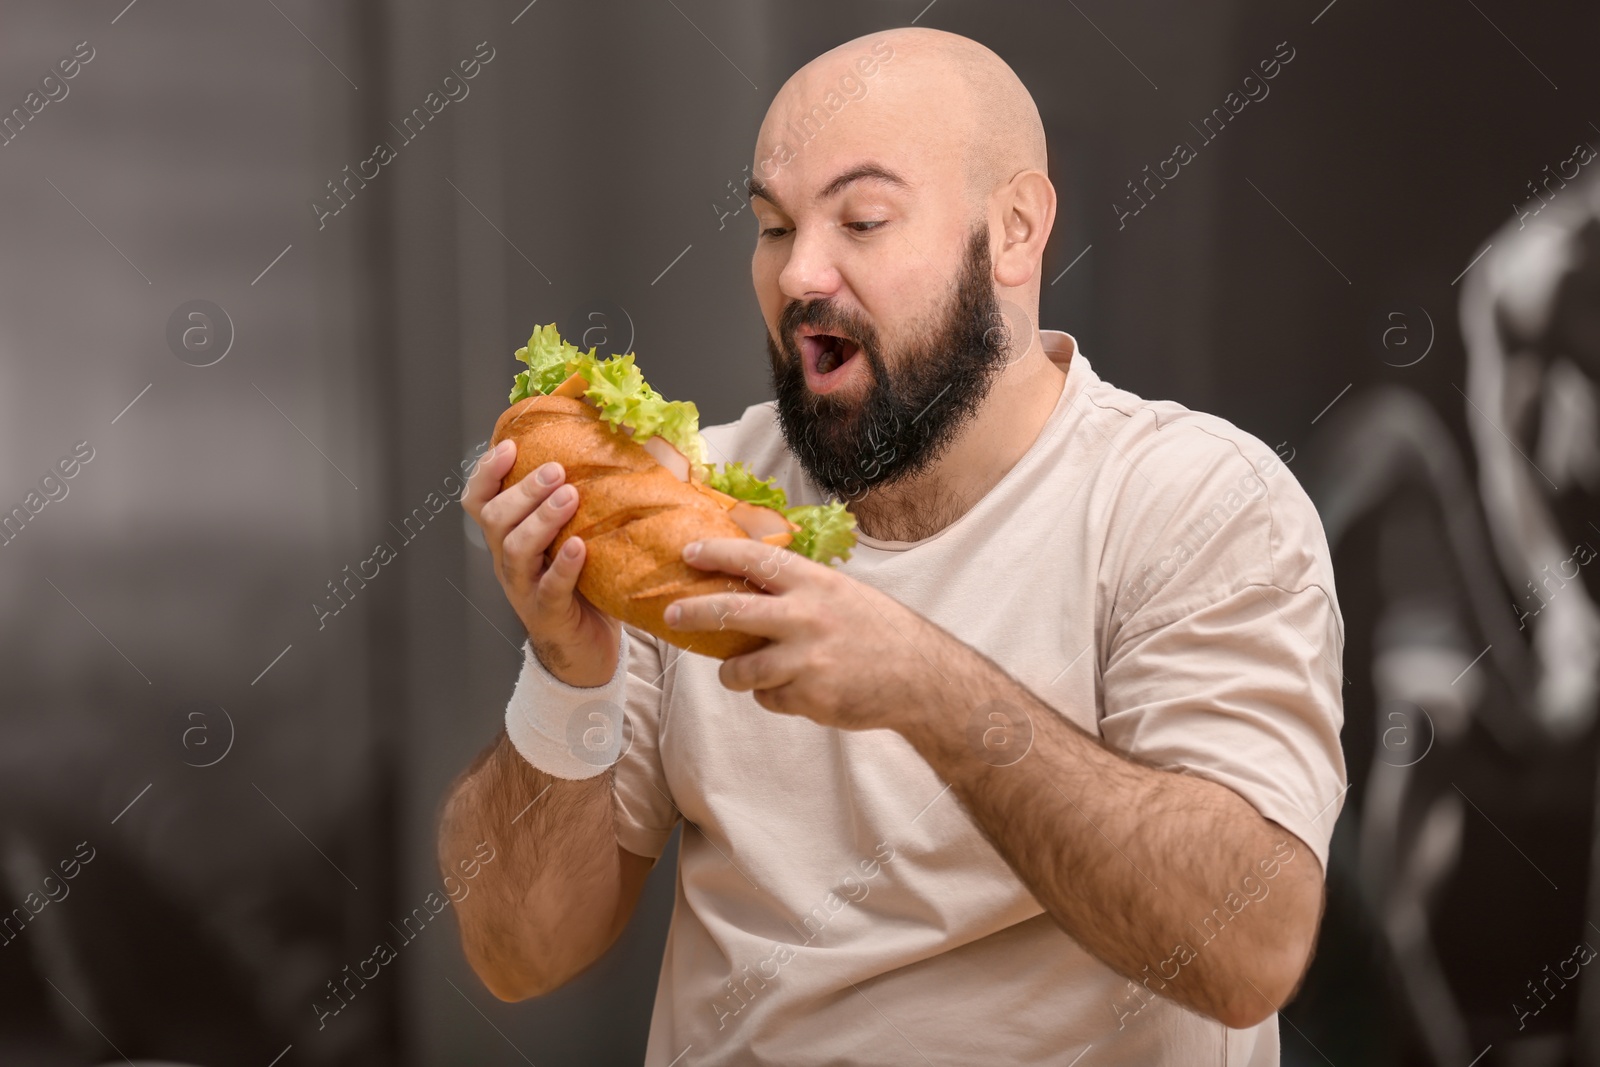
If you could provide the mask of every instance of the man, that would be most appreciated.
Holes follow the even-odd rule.
[[[777,94],[758,136],[750,194],[760,228],[752,268],[778,397],[704,433],[716,459],[745,461],[805,502],[848,496],[862,536],[852,558],[834,570],[746,539],[715,539],[685,551],[692,565],[746,577],[751,592],[680,600],[673,626],[710,631],[725,626],[771,639],[762,650],[719,663],[603,617],[572,591],[585,551],[575,538],[547,569],[541,555],[575,506],[556,469],[496,494],[513,449],[488,454],[463,495],[530,638],[502,735],[458,782],[443,817],[439,852],[447,866],[484,838],[501,848],[495,879],[459,907],[466,956],[494,994],[511,1001],[556,989],[601,955],[627,923],[646,875],[678,821],[683,827],[677,897],[652,1022],[647,1064],[1128,1064],[1277,1063],[1276,1009],[1292,996],[1309,960],[1321,912],[1323,867],[1345,780],[1339,744],[1342,631],[1326,544],[1311,502],[1269,449],[1223,420],[1117,390],[1097,377],[1069,335],[1035,328],[1042,259],[1056,208],[1038,110],[1013,72],[989,50],[952,34],[910,28],[853,40],[806,65]],[[631,737],[598,760],[571,743],[608,700],[625,706]]]

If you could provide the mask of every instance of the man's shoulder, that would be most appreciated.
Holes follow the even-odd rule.
[[[1209,486],[1221,486],[1253,473],[1266,479],[1286,470],[1282,455],[1294,456],[1286,446],[1275,449],[1253,434],[1221,416],[1187,407],[1177,401],[1147,399],[1097,378],[1083,389],[1079,401],[1085,422],[1095,427],[1089,437],[1104,442],[1104,468],[1136,499],[1177,501]],[[1292,474],[1282,481],[1301,489]]]
[[[1109,475],[1117,502],[1107,535],[1124,545],[1130,556],[1124,563],[1166,559],[1177,547],[1205,561],[1203,571],[1239,581],[1295,587],[1311,581],[1331,588],[1331,563],[1316,506],[1289,467],[1293,450],[1279,451],[1225,418],[1168,400],[1149,400],[1103,382],[1094,382],[1083,398],[1107,445],[1103,470]]]
[[[1089,417],[1113,436],[1119,450],[1137,464],[1133,450],[1164,470],[1186,475],[1209,463],[1232,456],[1242,456],[1251,462],[1275,452],[1256,436],[1221,416],[1188,407],[1177,401],[1145,398],[1098,378],[1085,388],[1081,397],[1091,410]]]

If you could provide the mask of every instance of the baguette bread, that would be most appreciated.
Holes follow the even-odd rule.
[[[550,561],[569,537],[581,536],[588,551],[577,588],[597,609],[686,650],[723,659],[753,651],[767,644],[767,639],[725,628],[714,631],[682,632],[664,624],[664,610],[676,599],[704,594],[749,591],[744,581],[729,575],[697,570],[681,560],[682,549],[691,541],[715,537],[751,537],[712,497],[680,479],[625,432],[611,430],[593,406],[573,396],[541,395],[519,400],[498,418],[490,444],[491,449],[509,437],[517,442],[516,462],[501,483],[503,492],[547,462],[558,461],[580,497],[576,512],[557,534],[546,555]]]

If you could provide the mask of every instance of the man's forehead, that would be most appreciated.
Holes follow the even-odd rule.
[[[847,189],[863,188],[902,193],[919,191],[943,184],[942,178],[961,160],[960,149],[946,144],[945,130],[931,129],[916,116],[882,106],[869,95],[849,105],[820,126],[808,111],[773,111],[763,127],[750,173],[749,191],[787,209],[831,198]],[[857,114],[849,114],[850,108],[860,108]]]

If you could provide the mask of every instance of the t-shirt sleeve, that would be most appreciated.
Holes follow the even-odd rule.
[[[1328,846],[1347,784],[1341,745],[1343,632],[1326,538],[1312,502],[1287,468],[1257,441],[1242,434],[1260,454],[1236,441],[1204,442],[1192,451],[1166,447],[1144,469],[1149,506],[1136,509],[1137,519],[1113,568],[1110,633],[1104,657],[1102,736],[1113,748],[1163,768],[1194,774],[1226,786],[1310,847],[1326,871]]]
[[[660,856],[679,817],[661,762],[659,745],[663,695],[663,676],[670,663],[665,661],[663,641],[629,624],[625,624],[629,636],[630,654],[624,692],[624,751],[614,768],[613,787],[615,822],[619,845],[631,852],[654,859]]]

